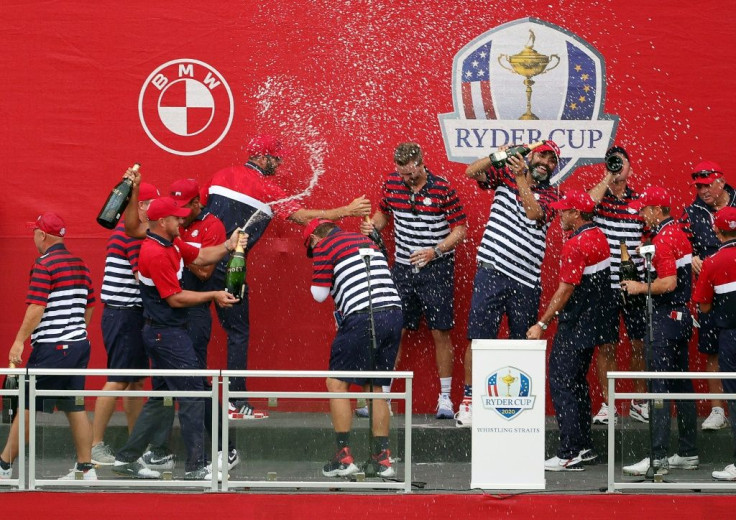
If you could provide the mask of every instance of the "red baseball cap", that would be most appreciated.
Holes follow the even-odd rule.
[[[695,185],[700,184],[710,184],[719,178],[723,177],[723,172],[719,164],[713,161],[702,161],[696,165],[691,175],[692,179],[691,184]]]
[[[542,145],[536,147],[531,151],[539,153],[547,151],[552,151],[555,155],[557,161],[559,162],[560,150],[558,146],[554,141],[550,140],[545,140]]]
[[[663,188],[655,186],[651,186],[641,194],[640,198],[632,202],[628,207],[638,213],[643,207],[650,206],[671,207],[672,201],[671,196],[668,191]]]
[[[730,206],[726,206],[720,210],[715,214],[714,223],[716,228],[722,231],[731,232],[736,231],[736,207]]]
[[[169,188],[169,196],[173,199],[180,205],[185,205],[192,201],[196,197],[200,195],[198,183],[193,179],[180,179],[171,184]]]
[[[66,228],[63,219],[57,214],[53,212],[47,212],[39,215],[35,221],[26,223],[31,230],[39,229],[48,234],[59,237],[64,237],[66,233]]]
[[[564,210],[575,209],[580,211],[589,213],[593,211],[595,207],[595,203],[591,197],[587,192],[580,190],[572,189],[567,191],[561,199],[550,204],[550,207],[557,210]]]
[[[155,185],[145,182],[141,182],[139,186],[138,201],[146,201],[153,200],[160,197],[161,195],[158,189]]]
[[[312,235],[316,229],[318,227],[322,224],[327,223],[333,223],[332,221],[325,219],[319,218],[315,218],[308,223],[304,229],[302,234],[305,247],[307,248],[307,256],[312,259],[312,247],[310,243],[310,235]]]
[[[161,197],[152,201],[147,211],[147,213],[149,220],[153,221],[170,216],[174,216],[182,218],[187,217],[191,213],[189,209],[180,207],[172,197]]]
[[[273,136],[266,134],[254,136],[245,148],[250,156],[264,156],[283,157],[287,153],[280,140]]]

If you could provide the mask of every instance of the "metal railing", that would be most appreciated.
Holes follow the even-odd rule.
[[[0,480],[0,485],[32,490],[39,488],[81,487],[154,489],[159,488],[198,488],[211,491],[226,491],[237,488],[280,488],[379,489],[411,491],[412,393],[413,372],[293,371],[166,370],[52,369],[0,369],[0,378],[7,374],[19,376],[19,388],[14,390],[0,389],[0,396],[18,397],[19,416],[29,398],[29,417],[28,472],[25,471],[25,442],[19,442],[18,478]],[[228,446],[228,403],[230,398],[270,398],[315,399],[349,398],[364,399],[403,399],[407,412],[404,419],[405,436],[404,449],[404,481],[382,480],[327,480],[315,481],[229,480],[228,471],[222,471],[222,481],[218,482],[215,462],[218,454],[218,438],[222,431],[222,447]],[[141,480],[123,477],[115,479],[83,480],[80,471],[76,480],[37,479],[36,397],[74,397],[77,404],[83,404],[86,397],[121,397],[162,397],[165,401],[181,397],[211,398],[213,411],[221,407],[222,422],[218,422],[218,414],[212,413],[212,431],[210,452],[213,469],[211,480],[172,480],[170,474],[163,480]],[[169,391],[147,390],[130,391],[76,390],[42,390],[36,388],[37,376],[69,376],[212,377],[212,388],[205,391]],[[229,380],[234,377],[283,379],[288,378],[392,378],[405,380],[405,392],[374,392],[372,396],[364,392],[331,392],[259,391],[229,392]],[[19,420],[19,441],[25,436],[25,421]],[[218,400],[222,388],[222,401]]]
[[[616,392],[615,387],[616,380],[622,379],[692,379],[696,380],[725,379],[736,379],[736,372],[617,372],[607,372],[609,397],[608,408],[608,417],[614,417],[616,408],[615,404],[617,400],[627,400],[632,399],[673,401],[678,400],[698,400],[715,399],[732,400],[736,399],[736,393],[712,393],[708,392],[686,393]],[[736,482],[719,482],[685,481],[672,482],[658,481],[625,482],[615,480],[615,421],[608,420],[608,466],[607,470],[608,492],[627,489],[675,489],[692,490],[696,489],[719,490],[736,490]],[[651,421],[652,408],[650,405],[649,420]]]

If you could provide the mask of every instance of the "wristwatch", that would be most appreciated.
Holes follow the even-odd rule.
[[[546,331],[548,327],[548,325],[542,321],[538,321],[537,324],[543,331]]]
[[[443,256],[443,253],[437,245],[435,248],[434,246],[434,253],[436,258],[439,258]]]

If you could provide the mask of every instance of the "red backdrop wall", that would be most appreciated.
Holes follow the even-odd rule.
[[[463,178],[464,166],[447,160],[436,115],[453,111],[451,87],[453,56],[468,42],[500,24],[530,16],[556,24],[588,41],[606,60],[607,86],[605,112],[620,117],[616,140],[630,150],[634,167],[633,186],[666,185],[676,193],[676,213],[693,197],[686,173],[704,157],[720,162],[732,183],[736,181],[733,139],[734,106],[729,100],[735,73],[728,64],[736,35],[735,25],[723,22],[722,1],[668,1],[666,9],[631,0],[612,2],[505,2],[424,0],[420,2],[251,1],[203,3],[191,0],[172,2],[44,2],[4,1],[0,20],[2,120],[0,127],[5,204],[0,205],[0,235],[4,244],[0,282],[6,302],[0,325],[0,336],[9,348],[22,318],[28,270],[36,254],[25,223],[44,210],[58,211],[68,221],[68,247],[89,262],[97,289],[101,282],[107,233],[94,219],[108,192],[128,165],[140,161],[145,178],[164,188],[177,177],[195,177],[202,183],[217,169],[246,160],[242,147],[252,134],[277,133],[292,149],[277,178],[293,194],[306,188],[314,172],[323,172],[304,202],[310,207],[333,207],[364,193],[375,201],[382,176],[392,168],[392,149],[400,141],[415,140],[423,145],[428,166],[452,179],[469,213],[469,239],[458,248],[456,328],[453,334],[457,355],[453,396],[460,400],[465,330],[474,269],[474,256],[491,200]],[[309,295],[310,265],[303,252],[298,226],[276,222],[250,255],[251,323],[250,369],[324,369],[334,328],[329,304],[317,305]],[[190,156],[175,155],[158,147],[144,131],[138,113],[138,96],[148,76],[163,63],[182,58],[200,60],[214,67],[229,82],[234,102],[234,120],[223,140],[207,152]],[[400,368],[416,371],[415,410],[425,412],[433,409],[438,391],[431,338],[426,330],[409,336]],[[556,223],[550,233],[544,274],[544,303],[554,292],[562,233]],[[600,165],[578,168],[561,188],[590,187],[601,175]],[[105,366],[98,308],[91,325],[92,367]],[[224,337],[218,329],[210,346],[211,365],[224,366]],[[358,220],[347,220],[342,227],[357,230]],[[693,354],[693,367],[702,367],[702,359]],[[624,347],[619,357],[629,359]]]

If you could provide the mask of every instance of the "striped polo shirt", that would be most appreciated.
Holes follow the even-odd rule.
[[[87,338],[87,331],[84,317],[86,309],[93,306],[95,299],[89,270],[84,261],[70,254],[62,242],[48,248],[45,254],[37,259],[31,271],[29,288],[26,299],[26,304],[34,304],[46,307],[40,322],[31,335],[31,344],[52,342],[53,343],[79,341]]]
[[[135,277],[142,240],[129,237],[125,232],[124,221],[120,220],[107,242],[105,266],[100,298],[103,303],[118,306],[132,307],[142,305],[138,282]]]
[[[736,238],[723,243],[715,254],[705,259],[695,289],[693,299],[695,303],[713,303],[714,324],[723,329],[736,329]]]
[[[644,227],[644,222],[637,212],[632,213],[628,207],[633,201],[641,196],[627,185],[620,199],[608,189],[596,207],[593,222],[604,233],[609,246],[611,257],[611,287],[619,290],[621,255],[621,242],[625,243],[629,253],[641,277],[643,278],[643,258],[635,253],[637,247],[641,244]]]
[[[382,186],[382,197],[378,207],[383,214],[393,213],[394,219],[396,252],[395,259],[397,263],[410,265],[409,257],[414,250],[433,248],[450,234],[452,227],[465,224],[466,216],[457,194],[446,179],[434,175],[425,168],[427,175],[427,182],[418,192],[414,192],[403,180],[397,172],[390,173]],[[447,253],[454,255],[454,250]]]
[[[561,253],[560,281],[576,286],[574,291],[560,313],[559,319],[560,323],[575,320],[586,319],[586,323],[591,324],[599,323],[603,320],[612,299],[612,290],[610,286],[610,276],[611,259],[607,241],[603,232],[592,223],[586,223],[573,232],[563,246]]]
[[[329,287],[337,309],[345,316],[359,310],[367,309],[369,305],[368,279],[365,263],[358,251],[369,247],[372,251],[370,262],[370,291],[373,308],[392,306],[401,308],[401,301],[391,276],[386,259],[374,244],[365,236],[335,228],[313,248],[313,273],[312,286]]]
[[[548,206],[559,198],[558,190],[547,183],[534,185],[530,188],[544,213],[543,223],[527,218],[521,202],[515,177],[508,168],[497,169],[492,167],[486,170],[487,181],[477,182],[481,189],[495,189],[494,199],[491,205],[490,215],[477,253],[477,261],[491,264],[494,268],[509,277],[527,286],[535,288],[540,286],[541,268],[546,246],[546,235],[555,212]]]
[[[228,237],[238,227],[243,227],[257,211],[261,212],[249,225],[246,231],[249,236],[246,253],[252,249],[265,231],[274,215],[285,219],[302,207],[296,200],[286,201],[287,196],[284,190],[269,180],[258,166],[250,162],[243,166],[229,167],[216,172],[208,185],[204,187],[202,204],[206,205],[209,212],[222,221]],[[224,269],[224,263],[220,263],[221,268]]]
[[[652,259],[652,269],[658,279],[676,275],[676,286],[673,291],[652,296],[653,305],[658,308],[665,309],[686,305],[691,298],[692,262],[692,247],[685,233],[673,218],[667,218],[654,230],[652,242],[655,247],[655,252]]]

